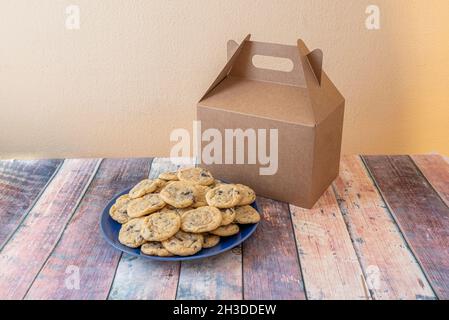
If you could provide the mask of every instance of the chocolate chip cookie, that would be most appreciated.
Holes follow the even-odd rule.
[[[220,238],[219,236],[207,233],[202,235],[204,238],[202,247],[205,248],[210,248],[215,246],[220,242]]]
[[[197,190],[193,184],[182,181],[174,181],[169,183],[162,189],[160,193],[160,197],[167,203],[177,208],[184,208],[190,206],[194,203],[195,198],[197,195]]]
[[[164,248],[160,242],[146,242],[148,243],[144,243],[141,247],[141,251],[143,254],[155,256],[166,257],[172,256],[174,255]]]
[[[226,236],[231,236],[236,234],[239,232],[239,228],[237,224],[228,224],[230,225],[222,226],[214,230],[210,231],[210,233],[216,235],[225,237]]]
[[[157,212],[145,218],[141,232],[143,238],[148,241],[161,241],[166,240],[171,237],[179,231],[181,223],[181,219],[179,215],[174,211],[166,211],[162,212]]]
[[[145,239],[141,235],[141,231],[144,222],[144,218],[135,218],[137,219],[132,219],[126,223],[122,225],[121,229],[120,229],[118,238],[120,243],[124,245],[132,248],[136,248],[140,246],[145,243]]]
[[[199,233],[207,232],[217,228],[221,225],[222,217],[220,210],[214,207],[209,206],[205,206],[184,212],[181,216],[181,230],[186,231],[184,232]]]
[[[133,199],[139,198],[143,196],[156,190],[159,182],[156,180],[149,179],[145,179],[141,181],[131,189],[129,193],[129,197]]]
[[[236,184],[236,187],[239,189],[242,196],[242,197],[238,205],[242,206],[243,205],[248,205],[252,203],[256,200],[256,194],[253,189],[245,185],[240,184]]]
[[[144,216],[161,209],[165,206],[165,203],[158,194],[151,193],[143,196],[143,197],[131,200],[128,205],[127,210],[128,215],[132,218],[140,217]]]
[[[194,200],[193,207],[196,208],[208,205],[206,199],[206,193],[211,189],[207,186],[197,185],[195,185],[197,192]]]
[[[179,180],[177,176],[177,172],[175,171],[171,171],[169,172],[164,172],[159,175],[159,179],[160,179],[168,181],[175,181]]]
[[[210,190],[206,194],[206,199],[209,206],[213,206],[219,208],[230,208],[235,206],[241,201],[242,195],[240,191],[236,185],[232,184],[222,184]]]
[[[188,168],[182,169],[178,171],[177,176],[180,181],[183,181],[192,183],[206,186],[211,185],[214,181],[214,179],[212,175],[208,170],[201,168],[196,167],[194,168]]]
[[[222,215],[222,220],[221,224],[222,226],[230,224],[234,221],[235,217],[235,209],[233,208],[229,208],[225,209],[220,209],[220,211]]]
[[[204,239],[203,234],[197,234],[189,233],[181,231],[178,231],[174,236],[162,242],[163,247],[167,250],[173,254],[181,256],[187,256],[195,254],[201,250]]]
[[[128,222],[130,218],[127,213],[127,208],[128,204],[131,200],[131,198],[127,195],[123,195],[118,198],[117,198],[116,202],[112,205],[109,211],[109,215],[112,216],[110,217],[121,224]]]
[[[246,205],[244,206],[240,206],[235,208],[236,213],[234,221],[235,223],[244,224],[249,224],[258,223],[260,220],[260,215],[252,206]]]

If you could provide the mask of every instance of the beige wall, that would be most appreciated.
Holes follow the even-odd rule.
[[[166,155],[169,149],[169,132],[176,127],[190,127],[195,115],[194,105],[226,60],[225,44],[229,38],[240,42],[245,33],[252,33],[254,40],[292,44],[301,36],[311,48],[320,47],[325,52],[324,68],[347,99],[343,147],[345,153],[417,153],[432,152],[449,153],[449,1],[445,0],[278,0],[226,0],[221,1],[207,0],[102,0],[1,0],[0,6],[0,158],[21,157],[137,156]],[[367,4],[378,4],[381,10],[381,30],[368,32],[364,24]],[[66,30],[64,8],[71,3],[81,6],[81,30]]]

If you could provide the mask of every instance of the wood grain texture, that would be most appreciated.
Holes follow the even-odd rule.
[[[247,240],[243,244],[243,271],[244,299],[305,299],[304,288],[293,231],[288,205],[285,203],[278,202],[264,198],[258,197],[257,203],[262,214],[262,219],[255,233]]]
[[[308,299],[368,299],[365,280],[356,254],[331,186],[317,202],[313,208],[309,210],[290,205],[291,212],[305,286]]]
[[[61,238],[29,290],[25,298],[30,299],[103,299],[107,298],[121,253],[107,244],[99,232],[99,220],[103,209],[113,196],[124,189],[130,187],[148,175],[150,163],[150,159],[104,159],[79,205],[67,226]],[[78,275],[80,279],[78,288],[76,279]]]
[[[63,161],[61,160],[5,160],[0,162],[0,248],[2,247],[21,222],[40,195],[46,185]]]
[[[109,297],[109,299],[175,299],[179,274],[180,262],[161,262],[151,261],[144,258],[132,257],[124,253],[119,264]],[[155,158],[152,163],[149,178],[157,178],[159,174],[165,171],[175,171],[180,166],[173,163],[167,158]],[[193,166],[193,160],[183,159],[188,163]]]
[[[239,246],[222,254],[205,259],[193,261],[183,261],[181,265],[181,271],[178,286],[177,299],[182,300],[212,300],[216,299],[223,300],[237,300],[242,299],[242,268],[241,247]]]
[[[436,191],[449,208],[449,164],[442,156],[438,155],[413,155],[411,157],[420,170]]]
[[[0,253],[0,299],[22,299],[29,288],[32,282],[53,249],[63,230],[79,202],[89,182],[96,170],[99,160],[66,160],[58,172],[12,237]]]
[[[116,300],[126,300],[130,299],[149,300],[173,300],[176,296],[176,291],[179,274],[179,262],[150,261],[150,260],[133,256],[127,254],[123,254],[118,267],[111,291],[110,290],[109,299]]]
[[[344,219],[346,223],[364,273],[368,287],[373,298],[378,299],[435,299],[435,296],[426,278],[404,239],[401,233],[369,175],[361,159],[357,156],[346,156],[342,158],[339,177],[334,181],[334,190]]]
[[[434,291],[440,299],[449,299],[449,209],[417,168],[409,156],[364,156],[363,158],[371,174],[375,180],[388,206],[414,254],[420,263]]]

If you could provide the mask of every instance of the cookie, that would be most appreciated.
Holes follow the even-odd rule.
[[[208,170],[201,168],[196,167],[194,168],[188,168],[182,169],[178,171],[177,176],[180,181],[183,181],[206,186],[211,185],[214,181],[214,179],[212,175]]]
[[[236,234],[239,232],[239,228],[237,224],[228,224],[230,225],[222,226],[214,230],[210,231],[210,233],[216,235],[225,237],[226,236],[231,236]]]
[[[204,238],[202,246],[204,248],[210,248],[217,245],[219,243],[220,239],[220,237],[219,236],[207,233],[202,235]]]
[[[256,195],[253,189],[245,185],[240,184],[236,184],[237,189],[238,188],[241,193],[242,197],[238,205],[242,206],[243,205],[248,205],[252,203],[256,200]]]
[[[148,241],[161,241],[166,240],[171,237],[179,231],[181,223],[181,219],[179,215],[174,211],[167,211],[163,212],[157,212],[145,218],[143,227],[141,231],[141,234],[144,239]]]
[[[178,231],[174,236],[162,242],[163,247],[167,250],[173,254],[181,256],[185,256],[194,255],[202,249],[202,245],[204,238],[202,234],[198,234],[188,233],[182,231]]]
[[[130,201],[128,205],[127,210],[128,215],[132,218],[141,217],[162,209],[165,205],[165,203],[158,194],[150,193],[140,198],[134,199]]]
[[[144,218],[135,218],[137,219],[132,219],[126,223],[122,225],[121,229],[120,229],[118,238],[119,242],[126,246],[133,248],[136,248],[140,246],[145,243],[145,239],[141,235],[141,231],[144,222]]]
[[[112,205],[109,211],[109,215],[112,216],[110,217],[121,224],[127,223],[130,219],[130,218],[127,213],[127,208],[128,204],[131,200],[128,195],[123,195],[118,198],[117,198],[116,202]]]
[[[207,232],[217,228],[221,225],[222,217],[220,210],[214,207],[205,206],[199,208],[184,212],[181,216],[181,230],[186,231],[184,232],[199,233]]]
[[[196,196],[197,192],[196,188],[193,184],[181,181],[174,181],[169,183],[162,189],[160,193],[160,197],[167,203],[177,208],[184,208],[192,205]]]
[[[130,190],[129,194],[130,198],[135,199],[143,196],[156,190],[157,187],[159,182],[156,180],[149,179],[145,179],[141,181]]]
[[[195,209],[196,208],[208,205],[206,199],[206,194],[210,189],[208,186],[196,185],[195,186],[197,193],[195,197],[194,202],[192,205]]]
[[[174,255],[164,248],[160,242],[146,242],[148,243],[144,243],[141,247],[141,251],[143,254],[155,256],[166,257],[172,256]]]
[[[206,200],[209,206],[213,206],[219,208],[229,208],[233,207],[239,203],[242,197],[240,190],[236,186],[232,184],[222,184],[210,190],[206,194]]]
[[[191,207],[181,208],[176,208],[170,205],[166,205],[163,209],[160,210],[160,212],[174,211],[176,213],[180,216],[185,212],[191,210],[195,208]]]
[[[220,209],[220,211],[222,215],[222,219],[221,226],[224,226],[230,224],[234,221],[235,217],[235,212],[234,208],[229,208],[225,209]]]
[[[171,172],[164,172],[159,175],[159,179],[160,179],[168,181],[174,181],[179,180],[177,176],[177,172],[173,171]]]
[[[235,216],[234,222],[236,223],[243,224],[249,224],[258,223],[260,220],[260,215],[252,206],[246,205],[244,206],[240,206],[235,208],[236,215]]]
[[[152,192],[155,193],[160,193],[160,191],[170,182],[162,179],[156,179],[157,185],[156,189]]]
[[[117,204],[128,203],[130,200],[131,199],[128,194],[123,194],[125,195],[122,195],[117,198],[115,203]]]

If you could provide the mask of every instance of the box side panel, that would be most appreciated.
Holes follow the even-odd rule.
[[[203,134],[207,129],[216,129],[221,133],[222,137],[226,136],[225,129],[231,130],[240,129],[244,130],[253,129],[257,137],[259,129],[267,129],[266,136],[268,146],[257,145],[256,150],[249,153],[253,154],[264,153],[269,156],[271,164],[260,164],[261,157],[256,156],[256,164],[248,164],[249,147],[246,138],[244,144],[245,164],[236,164],[236,154],[238,150],[235,139],[233,144],[234,164],[209,164],[204,162],[204,153],[201,166],[208,168],[216,178],[249,185],[255,190],[258,195],[303,206],[309,199],[312,183],[313,147],[314,136],[313,127],[301,126],[278,121],[198,106],[197,117],[201,122]],[[278,135],[277,170],[274,175],[261,175],[260,169],[264,167],[275,167],[276,153],[269,153],[274,141],[270,141],[269,129],[277,129]],[[225,140],[221,149],[223,160],[225,153]],[[205,151],[209,142],[203,142],[201,147]],[[261,139],[256,139],[258,145]]]
[[[314,158],[312,191],[310,197],[309,207],[312,207],[313,205],[330,185],[338,175],[339,170],[343,122],[344,110],[344,104],[342,104],[322,122],[316,127]]]

